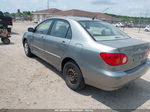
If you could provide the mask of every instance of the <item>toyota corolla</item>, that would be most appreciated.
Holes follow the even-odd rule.
[[[61,72],[63,73],[64,79],[68,87],[74,90],[80,90],[84,88],[86,84],[105,90],[115,90],[120,88],[132,81],[142,76],[148,69],[150,64],[148,59],[149,47],[149,43],[144,41],[135,39],[130,37],[126,34],[121,31],[117,28],[114,27],[108,23],[95,19],[75,17],[58,17],[54,18],[51,18],[44,21],[39,24],[34,28],[28,28],[28,32],[25,33],[23,37],[23,43],[25,54],[29,57],[33,56],[33,54],[39,57],[49,63]]]

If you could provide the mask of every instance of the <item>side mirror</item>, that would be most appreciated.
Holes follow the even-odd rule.
[[[36,30],[33,28],[28,28],[28,32],[34,32]]]

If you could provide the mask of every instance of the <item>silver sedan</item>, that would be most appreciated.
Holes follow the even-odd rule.
[[[34,28],[29,28],[27,32],[23,35],[23,43],[25,54],[29,57],[33,56],[33,54],[41,58],[59,70],[63,72],[64,79],[69,88],[76,90],[80,90],[84,88],[86,84],[105,90],[114,90],[118,89],[132,81],[142,76],[148,69],[150,65],[148,59],[149,47],[149,43],[140,40],[134,39],[122,32],[118,29],[107,23],[103,22],[99,20],[93,20],[89,18],[69,17],[58,17],[54,18],[51,18],[44,21],[39,24]]]

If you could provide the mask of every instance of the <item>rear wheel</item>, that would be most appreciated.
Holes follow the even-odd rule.
[[[63,69],[63,73],[65,80],[66,83],[68,87],[72,89],[72,90],[79,91],[77,90],[82,90],[85,86],[84,80],[81,72],[79,68],[75,62],[71,61],[69,62],[68,62],[64,65]]]
[[[34,55],[32,54],[28,43],[27,40],[25,40],[24,45],[24,49],[26,56],[31,57]]]
[[[10,44],[10,39],[8,38],[2,38],[1,41],[5,44]]]

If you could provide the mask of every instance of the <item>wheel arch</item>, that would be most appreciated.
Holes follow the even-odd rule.
[[[77,62],[73,59],[69,57],[67,57],[63,59],[61,63],[61,71],[63,71],[63,68],[66,63],[70,61],[74,62],[79,68],[80,70],[80,67]]]
[[[86,83],[85,82],[83,74],[79,66],[75,60],[69,57],[65,57],[67,58],[64,58],[61,64],[61,72],[62,70],[64,74],[63,68],[65,65],[65,63],[70,62],[70,61],[74,63],[78,68],[79,69],[78,74],[79,72],[82,73],[78,76],[80,77],[79,80],[80,78],[80,82],[77,86],[76,84],[76,87],[72,87],[71,85],[67,83],[67,79],[65,77],[67,75],[63,74],[63,77],[64,75],[65,81],[68,87],[76,91],[82,90],[85,86]]]

